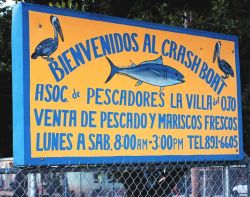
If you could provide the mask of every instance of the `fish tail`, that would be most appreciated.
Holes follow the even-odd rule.
[[[110,65],[111,69],[111,71],[108,77],[105,82],[105,83],[109,82],[112,78],[119,70],[114,64],[107,56],[106,58],[108,61]]]

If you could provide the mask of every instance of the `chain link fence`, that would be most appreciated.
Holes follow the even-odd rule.
[[[250,162],[250,158],[246,158],[242,161],[226,162],[195,162],[173,163],[168,162],[160,163],[136,163],[103,165],[61,166],[33,167],[17,168],[9,166],[0,169],[0,196],[29,197],[99,197],[147,197],[151,196],[174,197],[223,197],[250,196],[248,189],[249,182]]]

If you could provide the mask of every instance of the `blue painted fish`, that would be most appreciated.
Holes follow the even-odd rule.
[[[155,60],[145,61],[137,65],[131,62],[131,66],[129,67],[124,68],[120,68],[114,65],[114,64],[107,56],[106,58],[110,64],[111,70],[110,74],[105,82],[106,83],[110,81],[115,74],[122,74],[133,78],[137,80],[136,86],[140,86],[143,82],[147,83],[151,85],[158,86],[160,87],[160,91],[162,91],[165,86],[169,86],[184,83],[184,77],[180,72],[173,68],[169,66],[163,65],[163,63],[162,56],[161,56]]]

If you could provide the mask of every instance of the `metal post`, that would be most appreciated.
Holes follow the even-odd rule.
[[[185,181],[185,195],[183,196],[188,197],[188,191],[187,187],[188,189],[187,182],[187,174],[184,175]]]
[[[43,175],[41,174],[40,173],[41,177],[41,195],[43,196],[44,192],[43,189],[44,191],[43,184]]]
[[[63,175],[64,191],[64,196],[67,197],[68,196],[67,193],[67,177],[65,176],[67,176],[65,172]]]
[[[28,174],[28,196],[31,197],[35,197],[36,195],[36,177],[35,173],[32,173]]]
[[[223,166],[223,175],[224,179],[223,179],[224,181],[224,185],[223,183],[224,187],[224,191],[223,189],[224,193],[224,197],[230,197],[230,183],[229,170],[229,166],[225,166],[224,168]]]
[[[112,197],[114,197],[114,180],[112,180]]]
[[[82,196],[82,172],[80,172],[80,196]]]
[[[204,169],[203,172],[203,197],[206,197],[206,169]]]
[[[192,197],[194,197],[199,196],[198,183],[198,179],[199,169],[195,167],[193,168],[191,168],[191,176],[192,192]]]

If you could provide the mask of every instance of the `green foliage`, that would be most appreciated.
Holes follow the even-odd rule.
[[[52,0],[54,1],[49,1],[48,5],[51,6],[59,8],[65,8],[72,9],[85,12],[85,11],[94,12],[105,14],[105,13],[108,14],[107,11],[111,10],[110,9],[111,4],[109,2],[111,1],[95,0],[83,0],[85,1],[79,0],[66,0],[56,1]],[[33,2],[35,2],[34,0]]]
[[[1,53],[0,62],[0,71],[10,71],[11,69],[11,39],[10,35],[11,23],[11,9],[8,7],[2,7],[4,8],[0,8],[0,23],[1,27],[0,36],[0,49]],[[1,6],[1,2],[0,4]]]

